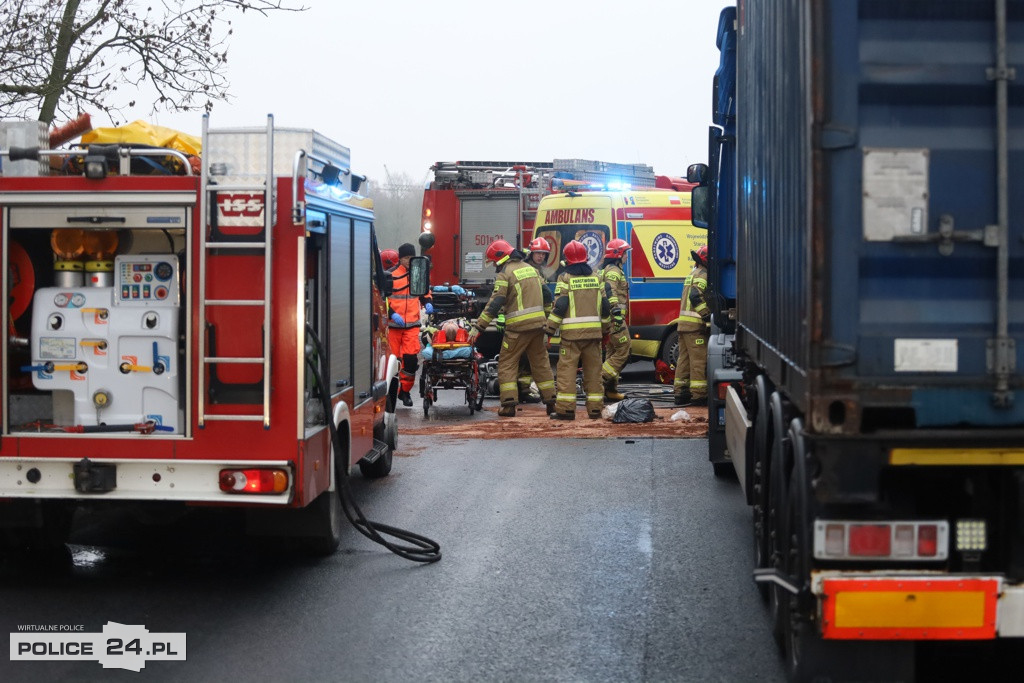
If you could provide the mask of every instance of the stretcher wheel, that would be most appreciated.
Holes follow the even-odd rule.
[[[429,416],[429,411],[432,401],[430,396],[430,392],[428,392],[426,397],[424,398],[423,405],[424,416],[425,418]]]

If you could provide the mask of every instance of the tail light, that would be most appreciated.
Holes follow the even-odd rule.
[[[225,469],[220,471],[219,480],[220,490],[226,493],[239,494],[277,494],[286,491],[288,486],[288,475],[286,470],[280,469]]]
[[[931,561],[945,560],[948,556],[949,534],[949,524],[944,521],[860,521],[816,520],[814,538],[814,555],[816,559],[834,560]]]
[[[730,385],[728,382],[722,382],[717,384],[717,395],[719,400],[724,401],[726,397],[728,389]]]

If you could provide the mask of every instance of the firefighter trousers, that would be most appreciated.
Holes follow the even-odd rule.
[[[563,336],[560,346],[556,378],[557,383],[556,412],[560,414],[574,414],[576,407],[576,378],[578,365],[582,365],[584,390],[586,394],[586,407],[589,414],[600,414],[603,407],[604,391],[601,378],[601,339],[566,340]]]
[[[419,326],[404,328],[388,327],[388,336],[390,351],[399,359],[402,364],[399,375],[401,392],[409,392],[413,388],[418,367],[418,360],[421,347],[419,335],[421,331]]]
[[[621,372],[628,360],[630,353],[630,342],[629,331],[627,327],[623,327],[620,331],[611,333],[608,344],[605,348],[605,360],[602,366],[602,377],[603,383],[612,387],[616,386]]]
[[[708,336],[702,324],[691,331],[679,331],[678,356],[674,384],[674,392],[677,396],[689,392],[692,399],[707,398],[707,388],[706,372],[707,364],[707,346]]]
[[[519,399],[519,387],[518,382],[521,357],[526,357],[530,370],[545,403],[553,401],[555,392],[555,383],[544,341],[544,332],[542,328],[520,332],[511,332],[506,328],[502,342],[498,360],[498,378],[501,405],[517,404]]]

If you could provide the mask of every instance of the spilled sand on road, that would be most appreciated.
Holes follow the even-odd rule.
[[[590,420],[582,408],[578,409],[574,421],[550,420],[542,404],[520,404],[516,418],[498,418],[497,407],[484,408],[483,413],[488,418],[461,422],[444,421],[419,423],[414,427],[400,424],[399,435],[432,435],[441,434],[458,439],[504,439],[527,438],[696,438],[707,436],[707,407],[655,407],[655,421],[647,423],[630,423],[616,424],[607,419]],[[690,419],[673,421],[669,418],[681,410],[685,410]]]

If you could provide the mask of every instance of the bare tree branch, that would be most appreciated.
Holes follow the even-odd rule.
[[[15,118],[35,117],[50,124],[58,114],[70,117],[87,108],[107,113],[116,122],[124,109],[137,103],[120,95],[147,85],[157,93],[151,111],[186,111],[211,108],[214,101],[228,99],[227,62],[228,42],[233,30],[230,14],[252,12],[265,16],[278,11],[303,11],[307,8],[290,4],[293,0],[74,0],[3,0],[0,4],[0,25],[6,28],[0,36],[0,116]]]

